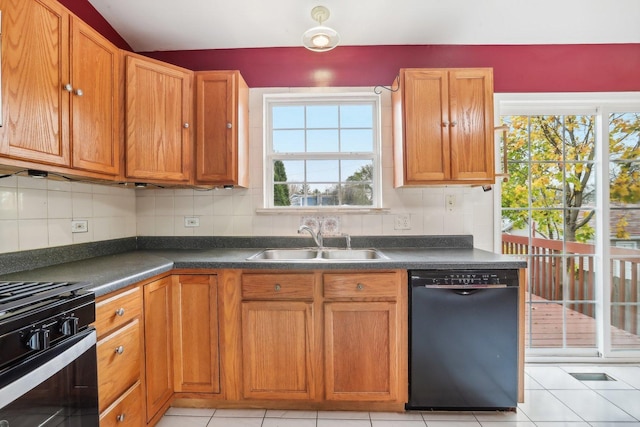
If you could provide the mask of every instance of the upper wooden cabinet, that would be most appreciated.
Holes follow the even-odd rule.
[[[248,187],[248,145],[249,141],[248,112],[248,86],[238,71],[210,71],[195,73],[196,85],[196,118],[197,122],[195,166],[195,184],[230,185],[242,187]]]
[[[192,86],[193,72],[185,69],[133,54],[126,55],[126,141],[125,148],[126,178],[144,182],[177,183],[187,184],[190,178],[191,162],[191,124]]]
[[[0,130],[0,155],[10,159],[2,163],[31,167],[27,162],[74,169],[87,176],[119,175],[120,147],[120,79],[121,53],[112,44],[70,13],[56,0],[0,0],[2,14],[2,126]]]
[[[392,94],[394,145],[394,187],[434,184],[492,184],[495,178],[494,161],[493,84],[492,70],[487,68],[473,69],[401,69],[399,77],[400,89]]]

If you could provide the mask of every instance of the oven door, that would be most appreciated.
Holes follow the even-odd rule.
[[[0,427],[32,427],[36,426],[49,427],[99,427],[97,386],[96,347],[96,330],[89,329],[63,341],[27,360],[9,368],[0,373]]]

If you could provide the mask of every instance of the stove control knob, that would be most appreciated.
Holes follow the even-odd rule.
[[[42,328],[38,328],[30,331],[27,335],[26,346],[31,350],[45,350],[49,348],[50,342],[50,330]]]
[[[71,336],[77,334],[78,330],[78,318],[74,316],[68,316],[61,319],[59,323],[59,329],[61,334],[65,336]]]

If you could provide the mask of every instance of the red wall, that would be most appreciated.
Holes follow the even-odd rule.
[[[450,45],[338,47],[330,52],[314,53],[302,48],[280,48],[150,52],[146,55],[195,70],[222,69],[239,69],[250,87],[341,86],[361,86],[390,85],[400,68],[419,67],[492,67],[494,71],[494,88],[496,92],[555,92],[640,91],[640,44],[611,44],[605,45],[497,45],[490,46]]]
[[[494,88],[496,92],[588,92],[611,91],[640,91],[640,44],[601,44],[597,45],[428,45],[380,46],[340,46],[330,52],[314,53],[301,47],[145,52],[146,55],[194,70],[212,70],[239,69],[250,87],[363,86],[390,85],[400,68],[419,67],[492,67],[494,71]],[[58,0],[119,46],[129,50],[128,45],[86,0]]]

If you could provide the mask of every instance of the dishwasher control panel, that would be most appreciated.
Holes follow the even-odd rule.
[[[410,281],[412,285],[427,286],[484,286],[493,285],[518,286],[518,270],[510,270],[413,270],[409,272]]]

